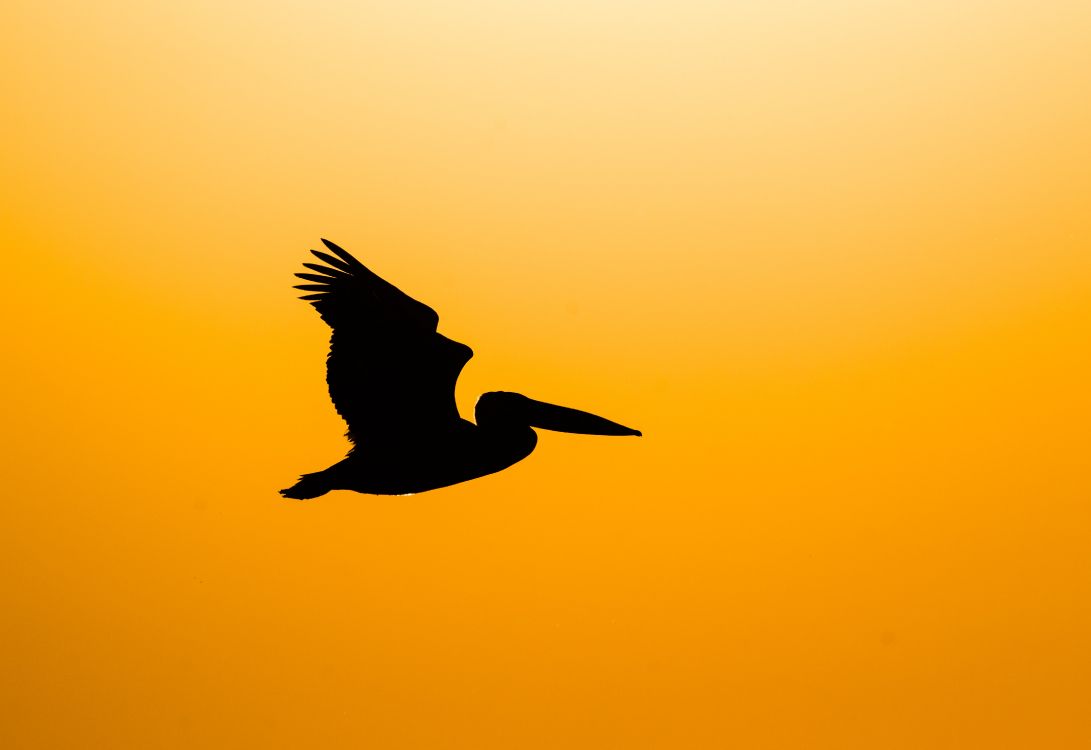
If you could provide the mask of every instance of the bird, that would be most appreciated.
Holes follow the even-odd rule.
[[[642,436],[641,432],[588,412],[536,400],[514,392],[492,391],[480,395],[474,410],[475,423],[461,417],[454,397],[458,376],[473,354],[471,347],[438,333],[439,316],[434,310],[380,277],[335,243],[321,239],[328,252],[310,250],[321,263],[302,263],[309,270],[294,275],[309,283],[294,285],[332,330],[326,372],[329,394],[336,410],[347,425],[351,449],[343,459],[321,471],[303,474],[295,485],[279,491],[285,498],[312,499],[338,489],[373,495],[410,495],[446,487],[501,471],[528,457],[538,443],[535,428],[571,433],[612,436]]]

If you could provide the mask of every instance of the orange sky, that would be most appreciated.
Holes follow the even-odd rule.
[[[502,748],[1081,749],[1091,746],[1091,348],[1091,6],[1081,0],[903,1],[432,2],[15,3],[6,15],[3,222],[5,242],[4,502],[1,506],[0,745],[13,748]],[[407,499],[336,493],[301,504],[275,491],[339,459],[347,445],[322,383],[327,329],[291,291],[292,274],[323,235],[441,313],[441,331],[475,348],[457,395],[466,416],[481,391],[503,389],[592,411],[644,430],[641,441],[543,433],[534,456],[496,476]]]

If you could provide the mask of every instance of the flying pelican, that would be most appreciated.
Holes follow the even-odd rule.
[[[303,475],[294,486],[280,491],[285,498],[310,499],[338,489],[381,495],[401,495],[428,491],[498,472],[529,456],[538,442],[534,427],[564,432],[616,436],[641,436],[641,432],[589,413],[538,401],[516,393],[498,391],[482,394],[475,407],[476,424],[460,418],[454,394],[457,377],[473,355],[471,348],[437,333],[438,313],[373,273],[346,251],[325,239],[321,241],[333,254],[310,250],[324,264],[304,263],[313,273],[295,274],[310,283],[297,286],[332,330],[326,380],[335,409],[348,425],[347,436],[354,446],[344,459],[322,471]]]

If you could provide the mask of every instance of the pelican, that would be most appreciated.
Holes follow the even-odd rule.
[[[587,412],[538,401],[516,393],[498,391],[482,394],[475,407],[476,424],[461,418],[455,400],[456,379],[473,354],[471,348],[438,333],[438,313],[378,276],[343,249],[325,239],[321,240],[331,254],[311,249],[311,253],[325,264],[303,263],[312,273],[294,274],[310,283],[296,286],[332,330],[327,365],[327,382],[332,403],[346,423],[352,448],[344,459],[322,471],[302,475],[294,486],[280,491],[285,498],[312,499],[337,489],[377,495],[407,495],[445,487],[498,472],[526,458],[537,444],[536,428],[572,433],[614,436],[641,436],[641,432]]]

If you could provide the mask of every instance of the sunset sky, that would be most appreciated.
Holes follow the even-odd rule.
[[[2,223],[4,235],[3,496],[0,511],[0,746],[7,748],[367,748],[377,750],[1082,750],[1091,746],[1091,11],[1087,0],[648,0],[83,3],[14,1],[5,10]],[[440,313],[440,332],[475,348],[456,395],[466,418],[480,392],[503,389],[601,414],[644,431],[641,440],[541,433],[537,452],[500,475],[399,499],[338,492],[300,503],[276,491],[342,458],[348,445],[323,383],[328,329],[290,285],[323,236]]]

